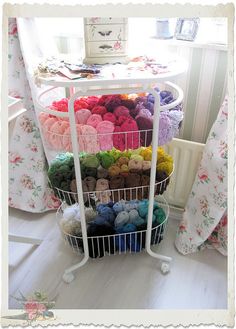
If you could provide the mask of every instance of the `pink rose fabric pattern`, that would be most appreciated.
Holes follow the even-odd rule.
[[[9,206],[26,211],[35,212],[43,212],[49,210],[58,208],[60,205],[60,201],[55,196],[50,188],[48,187],[46,161],[43,150],[43,146],[41,140],[39,130],[35,123],[34,112],[28,111],[17,118],[13,133],[13,137],[10,144],[9,153]]]
[[[215,248],[224,255],[227,255],[227,162],[228,156],[227,135],[228,101],[227,96],[221,107],[217,118],[211,130],[207,141],[205,147],[200,165],[183,215],[183,219],[180,224],[177,233],[175,244],[179,252],[186,254],[198,251],[207,247]]]

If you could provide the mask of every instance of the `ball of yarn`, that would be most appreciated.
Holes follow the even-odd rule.
[[[100,165],[97,169],[97,176],[98,180],[100,178],[107,178],[108,176],[108,170],[104,168]]]
[[[128,165],[124,164],[122,164],[120,168],[120,174],[123,176],[127,176],[129,172],[129,168]]]
[[[127,157],[121,156],[116,162],[117,165],[120,166],[124,164],[124,165],[128,165],[129,159]]]
[[[129,211],[129,222],[132,223],[133,223],[134,220],[139,217],[139,214],[137,210],[135,209],[133,209]]]
[[[64,209],[63,216],[66,220],[74,219],[78,211],[77,210],[75,207],[66,207],[68,208]]]
[[[113,205],[113,209],[115,212],[117,214],[122,211],[124,210],[125,201],[123,200],[119,200],[121,201],[117,202]]]
[[[165,173],[169,176],[173,170],[173,163],[172,163],[168,161],[167,162],[163,162],[157,165],[157,171],[167,172]]]
[[[101,161],[100,162],[103,168],[108,169],[115,161],[112,155],[107,152],[100,152],[97,154],[97,158]]]
[[[92,114],[88,119],[86,123],[86,124],[91,126],[95,128],[97,127],[100,122],[102,122],[102,116],[99,114]]]
[[[112,166],[108,168],[108,173],[110,177],[115,176],[120,174],[120,167],[116,165],[112,165]]]
[[[139,201],[135,200],[132,200],[125,202],[124,206],[124,210],[126,211],[130,211],[135,209],[136,210],[137,210],[139,205]]]
[[[148,213],[148,200],[143,200],[139,202],[138,210],[139,214],[142,218],[145,218]]]
[[[156,220],[156,216],[153,212],[152,217],[152,222],[155,222]],[[146,221],[148,220],[148,213],[145,217]]]
[[[129,113],[129,109],[127,107],[123,106],[119,106],[115,108],[113,114],[114,112],[114,114],[117,118],[121,116],[129,117],[130,116]]]
[[[111,112],[115,111],[113,110],[120,105],[121,105],[121,100],[120,95],[113,95],[109,97],[105,100],[104,106],[106,107],[107,111]]]
[[[107,112],[107,110],[105,106],[97,105],[91,110],[92,115],[93,114],[97,114],[101,116],[105,115]]]
[[[94,219],[96,216],[96,212],[90,207],[86,207],[85,210],[85,217],[87,222],[89,222],[93,220],[94,220]]]
[[[112,208],[108,207],[104,207],[99,211],[99,215],[103,217],[108,222],[112,224],[113,224],[116,216],[115,213]]]
[[[81,109],[75,113],[76,120],[77,122],[75,123],[82,124],[86,124],[88,119],[91,115],[91,112],[87,109]]]
[[[100,164],[98,159],[97,159],[96,155],[88,154],[90,155],[88,155],[82,159],[82,162],[85,167],[90,168],[98,168]]]
[[[120,211],[122,212],[119,212],[116,218],[115,217],[115,221],[114,224],[116,228],[119,227],[120,227],[126,224],[127,222],[128,224],[129,218],[129,213],[125,211]]]
[[[139,216],[135,218],[132,222],[132,224],[133,224],[137,227],[141,226],[141,225],[145,224],[145,220]]]
[[[136,225],[135,225],[132,223],[128,223],[122,226],[117,227],[116,230],[117,233],[124,233],[135,232],[137,229]]]
[[[166,217],[164,210],[162,208],[158,208],[153,211],[155,212],[153,212],[156,218],[158,224],[161,224],[165,221]]]
[[[129,109],[129,110],[134,108],[135,106],[135,104],[133,100],[131,99],[122,99],[121,101],[121,105]]]
[[[109,112],[105,113],[103,116],[103,120],[109,121],[113,123],[114,125],[116,122],[116,117],[113,113]]]

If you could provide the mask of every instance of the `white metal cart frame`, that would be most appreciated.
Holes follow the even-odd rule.
[[[150,77],[142,78],[137,77],[133,78],[109,79],[99,80],[101,79],[85,79],[74,81],[56,78],[44,78],[40,79],[42,83],[53,86],[47,90],[38,95],[37,102],[38,109],[47,113],[60,117],[69,117],[71,131],[72,151],[73,149],[75,167],[77,191],[80,211],[82,235],[84,250],[84,258],[78,263],[65,270],[63,277],[64,281],[68,283],[72,282],[74,278],[73,272],[85,264],[89,258],[89,254],[83,195],[81,174],[79,156],[79,152],[74,107],[74,102],[78,97],[85,96],[94,96],[103,94],[107,95],[118,94],[140,93],[147,92],[152,94],[155,100],[154,105],[152,145],[153,150],[158,148],[159,118],[160,111],[168,110],[176,106],[182,102],[183,98],[183,91],[173,83],[165,81],[169,78],[183,73],[183,67],[175,72]],[[151,256],[162,261],[161,269],[163,273],[169,272],[169,264],[173,258],[153,252],[151,245],[152,213],[154,202],[157,153],[152,151],[150,185],[146,240],[146,251]],[[68,112],[58,112],[44,107],[41,103],[42,95],[57,87],[66,87],[70,88],[71,96],[68,105]],[[164,82],[175,90],[179,97],[173,102],[167,105],[161,106],[159,93],[153,87],[159,82]],[[74,88],[79,90],[75,92]]]

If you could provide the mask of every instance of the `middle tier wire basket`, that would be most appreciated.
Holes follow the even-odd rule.
[[[108,256],[120,254],[134,253],[138,253],[142,251],[146,250],[146,239],[147,229],[145,225],[135,231],[131,232],[108,235],[90,236],[87,237],[88,241],[89,254],[90,258],[100,258],[104,256]],[[84,251],[82,233],[77,231],[77,234],[71,234],[66,231],[63,227],[63,204],[58,208],[57,215],[57,222],[58,222],[62,237],[66,244],[74,253],[82,255]],[[159,245],[163,239],[166,231],[167,224],[169,213],[169,207],[167,202],[163,196],[155,196],[155,201],[157,201],[159,205],[164,212],[164,217],[160,223],[153,223],[151,231],[151,246]]]
[[[150,185],[144,185],[142,186],[137,186],[129,188],[128,187],[116,189],[110,189],[102,191],[99,190],[86,192],[83,193],[84,202],[85,206],[90,207],[95,207],[99,203],[116,202],[122,199],[127,201],[134,200],[138,200],[147,199],[149,196],[149,191]],[[67,191],[57,187],[53,186],[49,180],[49,184],[54,191],[56,195],[60,200],[61,202],[65,202],[69,205],[73,205],[74,203],[78,202],[78,194],[75,192]],[[160,181],[155,183],[155,195],[160,195],[164,193],[170,183],[170,179],[174,171],[174,165],[173,169],[169,176],[164,179]]]

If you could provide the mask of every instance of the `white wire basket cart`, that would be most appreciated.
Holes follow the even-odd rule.
[[[70,125],[70,135],[74,162],[77,192],[75,195],[62,190],[58,189],[58,193],[62,201],[69,198],[72,204],[75,200],[79,204],[81,227],[81,237],[74,236],[62,231],[63,238],[73,251],[84,256],[77,264],[65,270],[63,276],[63,280],[68,283],[72,282],[74,278],[73,272],[85,264],[91,258],[95,258],[94,249],[98,251],[98,257],[102,255],[114,255],[126,252],[132,253],[144,250],[151,256],[161,261],[161,270],[163,274],[169,272],[172,258],[153,251],[151,246],[159,243],[163,238],[169,213],[169,207],[163,196],[158,196],[159,202],[165,213],[165,220],[159,225],[152,227],[152,211],[158,188],[162,189],[166,187],[170,177],[163,181],[157,183],[155,179],[156,175],[157,152],[152,152],[150,178],[150,182],[149,186],[144,186],[127,189],[105,191],[110,194],[111,200],[116,201],[122,198],[131,199],[136,199],[137,195],[149,199],[148,210],[147,226],[145,230],[129,233],[125,233],[106,236],[92,237],[87,237],[87,230],[84,205],[85,199],[94,201],[96,192],[84,193],[82,189],[82,183],[80,162],[79,155],[80,150],[78,140],[82,136],[77,136],[75,115],[74,112],[74,102],[77,98],[87,96],[142,93],[151,93],[155,100],[154,107],[152,137],[152,150],[158,149],[159,117],[159,111],[168,110],[180,104],[183,99],[183,92],[178,86],[168,80],[183,73],[187,69],[179,68],[174,71],[159,75],[135,77],[131,78],[129,77],[113,79],[92,79],[70,80],[62,78],[40,78],[42,84],[52,86],[40,93],[37,98],[37,112],[44,112],[56,116],[64,118],[68,118]],[[68,112],[60,112],[47,108],[43,101],[44,96],[48,97],[53,90],[60,87],[65,88],[69,88],[70,94],[68,105]],[[174,92],[176,98],[171,104],[160,106],[160,94],[154,89],[159,83],[161,83]],[[132,242],[133,247],[122,249],[120,241],[122,240],[124,244]],[[58,221],[60,221],[63,211],[62,205],[57,212]],[[58,150],[51,153],[52,158],[57,154]],[[143,141],[148,131],[142,131],[144,137]]]

